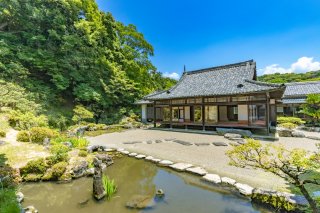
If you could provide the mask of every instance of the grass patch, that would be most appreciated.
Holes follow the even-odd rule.
[[[88,131],[85,131],[84,136],[94,137],[97,136],[104,134],[106,134],[116,132],[121,132],[125,129],[123,127],[119,126],[114,126],[116,127],[111,127],[105,130]]]
[[[110,200],[112,196],[116,193],[117,189],[117,187],[114,182],[114,180],[109,179],[109,177],[105,175],[103,175],[102,180],[103,186],[106,192],[106,196],[108,200]]]
[[[5,188],[4,190],[0,189],[0,213],[19,213],[20,211],[20,209],[18,203],[16,199],[16,194],[15,196],[16,190],[13,188]]]

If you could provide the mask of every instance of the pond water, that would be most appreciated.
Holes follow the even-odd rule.
[[[71,183],[59,184],[51,182],[33,183],[26,183],[21,186],[21,190],[25,196],[25,200],[22,206],[34,205],[40,212],[49,213],[72,213],[93,212],[98,213],[102,212],[119,213],[185,213],[223,213],[231,213],[272,212],[261,207],[253,205],[250,201],[230,192],[229,190],[202,182],[199,177],[183,173],[178,173],[166,168],[158,167],[151,163],[126,157],[116,159],[115,164],[107,168],[106,174],[115,181],[118,187],[118,191],[115,196],[109,201],[105,200],[98,202],[92,198],[92,178],[82,178],[72,181]],[[165,196],[162,200],[158,200],[152,208],[143,210],[129,209],[125,207],[126,203],[131,200],[134,195],[144,195],[153,197],[157,189],[163,189]],[[79,204],[82,202],[88,200],[87,204]]]

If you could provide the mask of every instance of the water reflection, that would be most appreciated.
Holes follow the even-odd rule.
[[[183,174],[179,174],[163,168],[159,168],[152,164],[144,161],[130,158],[123,158],[117,160],[113,166],[109,167],[106,173],[111,178],[113,178],[118,186],[118,191],[114,198],[109,201],[96,202],[92,197],[92,178],[82,178],[66,184],[58,184],[46,182],[34,184],[26,184],[22,187],[22,191],[25,195],[25,199],[24,206],[33,205],[41,212],[52,213],[61,212],[66,212],[70,213],[77,212],[94,212],[98,213],[102,212],[121,213],[144,213],[148,212],[153,213],[186,213],[190,212],[203,213],[215,212],[219,213],[262,212],[270,212],[258,207],[253,207],[250,202],[235,196],[222,189],[209,186],[200,181],[198,177]],[[144,195],[153,197],[157,189],[162,188],[165,193],[165,197],[156,204],[154,208],[142,211],[125,208],[125,204],[135,195]],[[81,205],[78,203],[85,203]]]

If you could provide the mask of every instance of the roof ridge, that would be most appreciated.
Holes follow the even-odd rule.
[[[271,83],[264,82],[258,81],[253,80],[245,79],[246,82],[252,83],[260,85],[269,86],[271,87],[278,86],[278,87],[285,86],[285,84]]]
[[[187,75],[192,74],[204,72],[211,71],[224,68],[228,68],[242,66],[247,65],[247,63],[251,63],[255,61],[252,59],[250,60],[249,60],[241,62],[229,64],[217,66],[206,68],[196,70],[188,71],[186,73]]]
[[[293,82],[285,83],[285,85],[292,85],[307,84],[320,84],[320,81],[307,81],[303,82]]]

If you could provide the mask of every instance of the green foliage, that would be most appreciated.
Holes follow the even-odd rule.
[[[307,176],[307,174],[313,173],[317,173],[316,177],[320,176],[319,172],[320,166],[320,145],[318,146],[319,150],[316,152],[311,153],[303,149],[298,149],[286,150],[283,146],[267,145],[262,145],[259,141],[252,139],[247,139],[247,143],[233,148],[233,149],[226,152],[230,159],[230,165],[244,168],[248,167],[265,170],[285,179],[298,188],[308,201],[313,210],[317,209],[317,205],[306,188],[306,184],[320,185],[319,178],[312,178],[315,176]]]
[[[11,111],[9,117],[9,121],[10,125],[19,130],[28,130],[33,127],[48,127],[48,120],[46,116],[44,115],[40,115],[38,116],[31,112],[21,113],[23,112],[17,111]]]
[[[45,172],[48,166],[46,163],[44,158],[40,158],[38,159],[29,161],[25,166],[20,169],[20,172],[22,176],[26,176],[28,174],[36,174],[43,175]]]
[[[72,118],[73,121],[77,123],[81,123],[80,122],[85,120],[86,119],[91,119],[95,116],[94,115],[91,111],[87,110],[84,106],[80,105],[78,105],[74,108],[73,113],[74,111],[74,116]]]
[[[89,141],[86,138],[70,137],[61,136],[56,138],[51,141],[52,144],[60,144],[64,142],[70,142],[72,145],[72,147],[77,148],[84,148],[88,146],[89,145]]]
[[[66,162],[60,162],[52,166],[52,178],[56,180],[60,177],[62,176],[65,171],[67,166],[68,166],[68,163]]]
[[[16,190],[13,188],[6,188],[3,190],[0,189],[0,213],[20,213],[20,208],[16,198]]]
[[[295,117],[277,117],[277,123],[279,124],[288,123],[292,123],[297,125],[301,125],[305,123],[304,122],[302,119]]]
[[[290,129],[294,129],[298,126],[296,124],[287,122],[288,123],[282,123],[278,125],[281,127]]]
[[[100,124],[90,123],[88,124],[87,125],[87,130],[90,131],[105,130],[109,127],[105,124]]]
[[[57,131],[44,127],[34,127],[30,129],[30,134],[31,142],[36,143],[40,143],[42,144],[45,138],[47,138],[51,139],[57,137],[59,135]]]
[[[94,113],[95,123],[105,116],[109,119],[121,108],[135,108],[133,102],[150,92],[169,88],[176,82],[171,79],[165,78],[158,72],[151,62],[150,58],[153,54],[153,48],[134,25],[125,25],[115,20],[110,13],[101,12],[94,0],[86,1],[82,0],[76,1],[29,0],[22,1],[9,0],[1,2],[0,13],[0,32],[0,79],[4,88],[14,88],[3,90],[1,85],[0,91],[5,91],[5,99],[0,100],[0,106],[7,106],[24,113],[32,109],[37,112],[46,113],[41,109],[59,108],[75,104],[81,104]],[[65,123],[64,118],[56,118],[59,120],[50,122],[55,128],[64,129]]]
[[[291,73],[279,74],[281,73],[270,74],[259,76],[258,79],[260,81],[272,83],[286,83],[295,82],[314,81],[319,81],[320,79],[320,71],[311,71],[313,72],[301,73]]]
[[[68,160],[68,154],[69,148],[66,146],[62,144],[55,144],[50,147],[50,152],[53,156],[50,158],[51,164],[56,164],[54,163],[65,161],[67,162]]]
[[[40,181],[43,175],[44,174],[37,174],[29,173],[31,174],[26,174],[23,178],[24,181],[29,182],[36,182]]]
[[[78,154],[79,157],[87,157],[88,153],[86,150],[80,150]]]
[[[17,141],[24,142],[30,142],[31,140],[29,131],[23,130],[21,132],[20,130],[18,134],[17,135]]]
[[[59,129],[61,132],[66,130],[69,124],[68,118],[61,114],[58,115],[53,115],[49,116],[49,126],[53,128]]]
[[[274,196],[258,194],[253,194],[251,198],[256,201],[263,204],[266,204],[270,205],[276,209],[279,210],[293,211],[297,209],[297,206],[290,203],[283,197],[279,196]]]
[[[3,137],[3,138],[6,137],[6,132],[1,130],[0,131],[0,138]]]
[[[102,180],[103,186],[106,192],[106,196],[108,200],[110,200],[112,196],[116,193],[117,189],[117,187],[114,182],[114,180],[109,179],[109,177],[105,175],[103,175]]]
[[[303,105],[303,107],[302,112],[307,115],[311,117],[313,122],[315,123],[319,123],[320,121],[320,94],[311,94],[307,96],[306,104]]]

